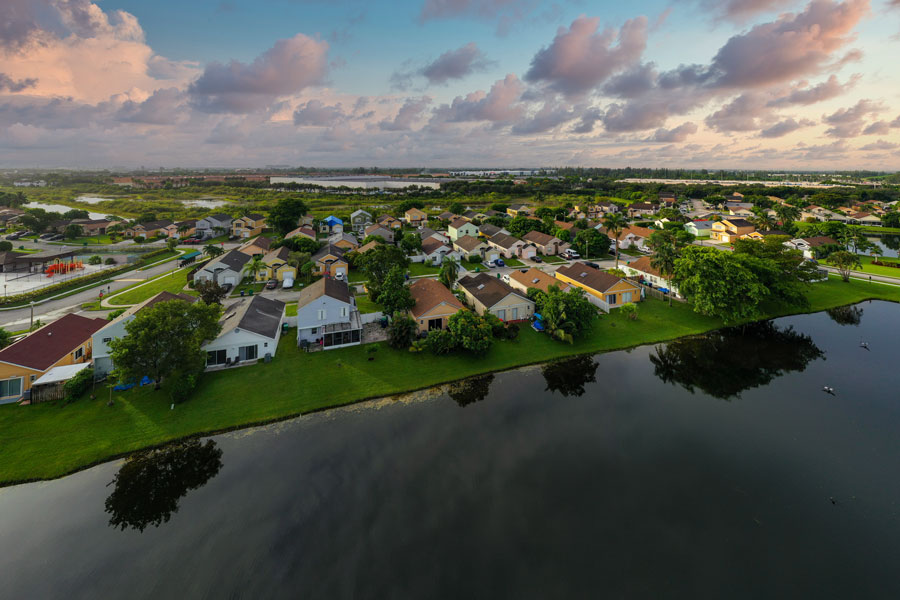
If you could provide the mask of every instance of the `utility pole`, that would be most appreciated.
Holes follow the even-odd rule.
[[[34,320],[34,302],[33,299],[30,303],[31,312],[30,319],[30,325],[29,330],[30,332],[33,328]]]

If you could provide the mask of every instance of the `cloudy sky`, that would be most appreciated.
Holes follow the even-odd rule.
[[[900,170],[900,0],[653,0],[628,2],[597,0],[133,0],[1,0],[0,5],[0,167],[263,166],[269,164],[320,166],[639,166],[828,169],[863,168]]]

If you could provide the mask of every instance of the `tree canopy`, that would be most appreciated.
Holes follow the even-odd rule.
[[[389,273],[394,266],[399,267],[404,273],[409,264],[409,260],[403,251],[398,247],[384,244],[376,246],[361,256],[358,260],[367,275],[367,288],[371,299],[376,302],[380,302],[379,297],[384,283]]]
[[[267,225],[279,234],[283,236],[296,228],[301,218],[308,213],[308,208],[306,204],[302,199],[294,197],[281,198],[274,207],[269,212],[267,219]]]

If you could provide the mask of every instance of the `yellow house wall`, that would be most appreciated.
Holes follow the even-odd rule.
[[[448,325],[448,318],[460,310],[462,310],[442,302],[441,304],[428,311],[416,319],[417,326],[419,332],[428,332],[429,320],[440,318],[442,319],[442,328],[446,329]]]
[[[92,342],[91,337],[80,345],[76,347],[46,370],[42,371],[12,364],[0,362],[0,380],[4,380],[19,377],[23,377],[23,392],[31,389],[31,374],[36,379],[54,367],[76,364],[90,361],[91,357]],[[80,359],[75,360],[74,355],[78,349],[82,349],[83,353]]]

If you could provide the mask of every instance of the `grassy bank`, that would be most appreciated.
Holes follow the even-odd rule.
[[[366,399],[409,391],[487,372],[502,370],[577,354],[603,352],[667,340],[720,328],[720,320],[697,315],[688,305],[649,300],[641,304],[637,321],[627,321],[617,313],[601,318],[591,335],[571,345],[556,342],[524,326],[518,340],[496,343],[486,356],[477,357],[461,354],[442,357],[393,350],[382,344],[369,362],[365,346],[310,354],[299,352],[292,334],[283,339],[273,362],[205,375],[192,399],[170,411],[168,397],[147,387],[113,395],[115,405],[107,408],[108,388],[98,387],[96,400],[84,399],[67,406],[50,403],[30,407],[0,406],[0,431],[4,437],[0,452],[0,483],[57,477],[112,457],[186,436],[261,423]],[[811,312],[875,298],[900,302],[900,288],[858,281],[845,284],[833,277],[829,282],[814,286],[810,292]],[[769,316],[781,316],[793,311],[771,308]]]
[[[115,295],[109,300],[109,304],[114,307],[135,305],[148,299],[163,291],[168,291],[176,294],[182,291],[187,282],[188,269],[180,269],[151,280],[146,283],[139,283],[125,291]]]

